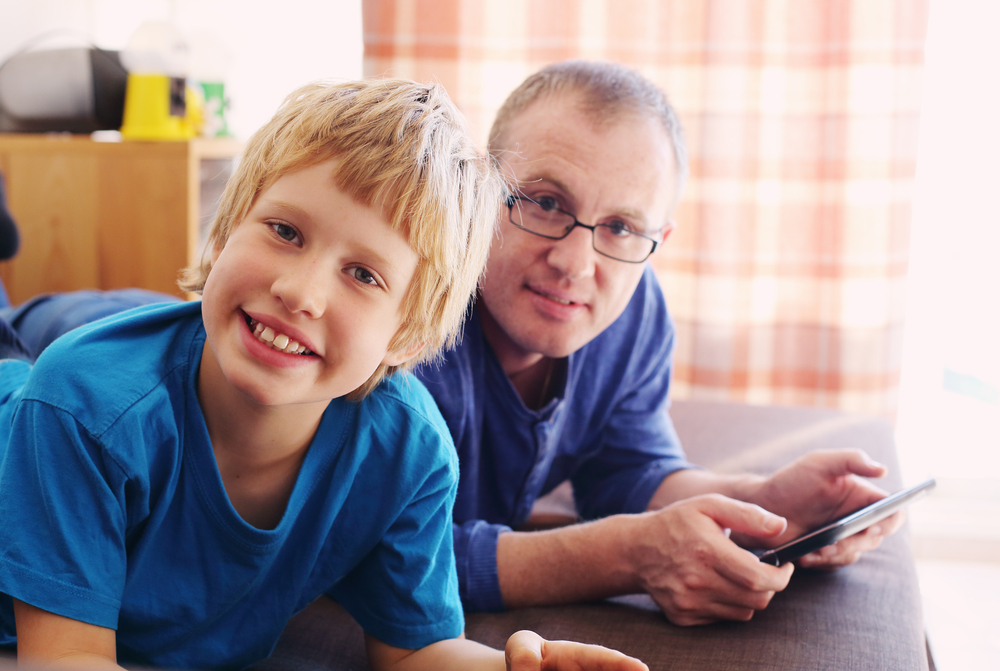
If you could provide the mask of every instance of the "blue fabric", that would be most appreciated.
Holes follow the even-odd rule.
[[[468,610],[498,610],[504,608],[497,577],[496,552],[497,535],[527,521],[535,500],[568,479],[572,481],[578,511],[585,519],[644,511],[663,478],[676,470],[689,467],[667,411],[674,331],[660,287],[648,265],[636,291],[622,315],[604,332],[568,358],[565,385],[544,409],[528,410],[484,339],[475,308],[467,321],[462,342],[440,365],[423,366],[417,373],[436,400],[454,438],[460,465],[460,484],[454,512],[456,557],[462,601]]]
[[[108,291],[86,290],[62,293],[38,295],[16,307],[0,308],[0,319],[9,323],[16,331],[32,362],[53,341],[61,335],[80,326],[128,309],[148,304],[180,301],[177,297],[167,294],[139,289],[122,289]]]
[[[409,375],[393,377],[358,404],[334,399],[326,411],[304,462],[280,524],[273,531],[254,528],[239,517],[226,496],[196,393],[197,375],[205,339],[198,302],[138,308],[74,330],[48,348],[33,367],[18,361],[0,362],[0,426],[9,428],[0,445],[0,642],[15,640],[11,596],[63,616],[117,629],[119,662],[180,668],[241,668],[268,655],[289,618],[324,592],[342,604],[368,633],[394,646],[414,648],[461,634],[464,625],[454,566],[450,512],[456,488],[457,465],[447,428],[428,393]]]
[[[0,360],[7,359],[19,359],[27,361],[33,361],[34,357],[10,324],[0,317]]]

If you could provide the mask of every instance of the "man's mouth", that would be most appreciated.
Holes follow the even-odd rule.
[[[306,348],[296,341],[284,334],[275,332],[271,327],[267,327],[247,315],[245,318],[250,329],[256,339],[267,346],[273,349],[287,354],[300,355],[313,355],[314,353]]]
[[[568,306],[577,305],[575,301],[554,296],[538,289],[532,288],[535,293],[543,297],[560,304]]]

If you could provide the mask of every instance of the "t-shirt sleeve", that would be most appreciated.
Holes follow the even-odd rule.
[[[419,649],[437,641],[458,637],[464,631],[464,618],[459,598],[452,533],[451,514],[457,489],[457,465],[448,439],[448,450],[441,448],[448,460],[442,459],[436,466],[424,464],[426,475],[375,547],[364,560],[330,590],[328,595],[347,609],[366,633],[392,646],[408,649]],[[424,446],[424,451],[432,451],[432,447]],[[448,434],[440,432],[443,440]]]
[[[125,545],[127,477],[94,439],[66,412],[42,402],[22,400],[14,416],[9,442],[0,465],[0,574],[0,592],[52,613],[104,627],[116,628],[126,573]]]

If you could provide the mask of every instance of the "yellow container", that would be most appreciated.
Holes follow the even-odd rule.
[[[159,74],[147,74],[129,73],[127,81],[123,123],[120,130],[123,138],[129,140],[187,140],[197,136],[201,113],[196,99],[188,90],[183,79]]]

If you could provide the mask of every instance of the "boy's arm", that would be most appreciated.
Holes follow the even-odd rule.
[[[447,671],[451,669],[466,671],[473,669],[500,671],[571,671],[648,671],[648,667],[640,661],[608,648],[565,641],[547,641],[531,631],[518,631],[509,638],[504,652],[465,639],[464,634],[458,638],[440,641],[419,650],[410,650],[392,647],[366,634],[366,646],[370,667],[375,671]]]
[[[51,613],[15,599],[13,600],[17,638],[17,654],[19,664],[39,669],[52,668],[110,670],[122,671],[116,662],[116,634],[114,630],[86,623]]]

